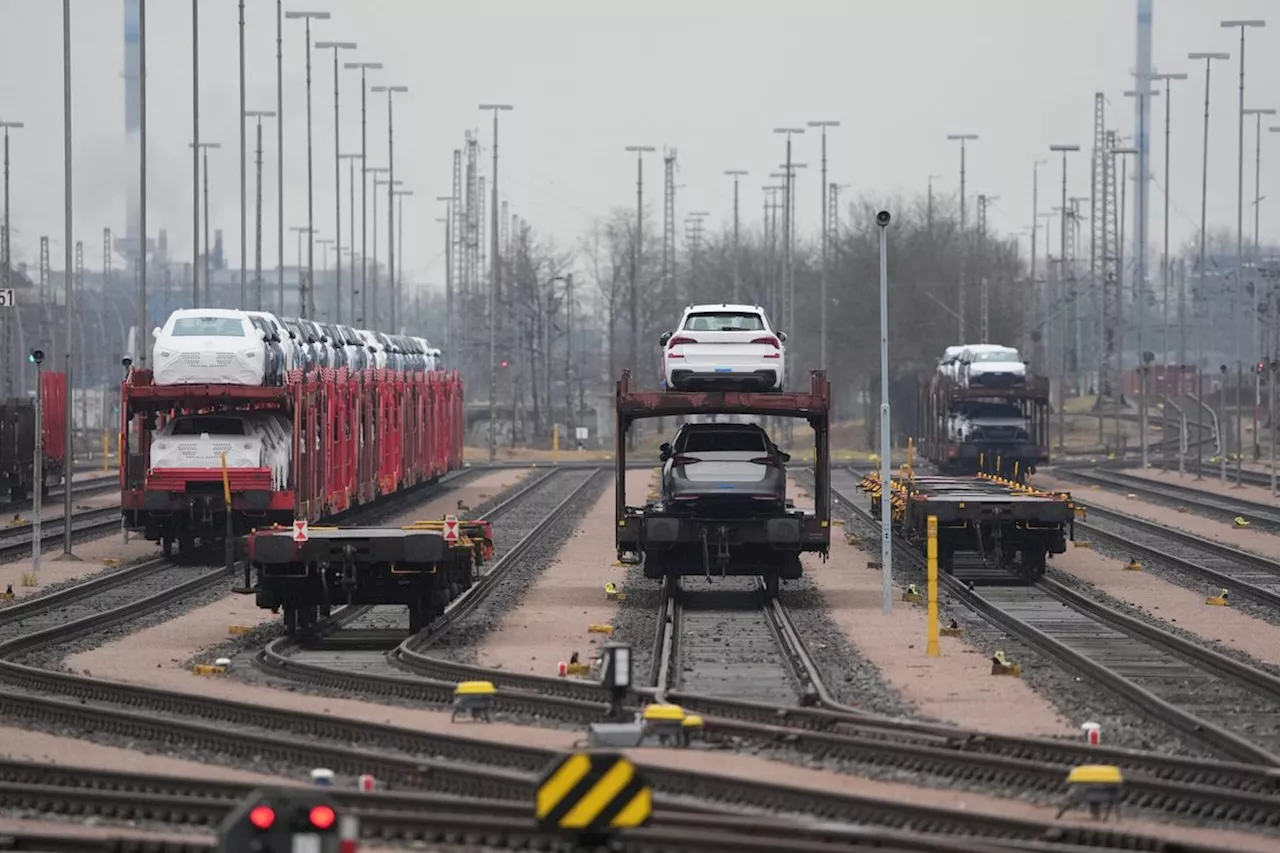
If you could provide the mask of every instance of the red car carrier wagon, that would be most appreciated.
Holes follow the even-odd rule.
[[[165,553],[194,548],[197,539],[220,539],[226,530],[224,479],[229,489],[233,533],[238,536],[276,524],[287,527],[300,518],[314,523],[390,494],[433,481],[461,466],[464,428],[463,387],[458,373],[449,371],[399,371],[375,368],[355,370],[344,368],[293,369],[280,387],[224,384],[155,385],[150,369],[132,369],[122,389],[122,508],[126,525],[163,544]]]

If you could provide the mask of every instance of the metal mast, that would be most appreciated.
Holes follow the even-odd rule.
[[[1121,287],[1118,232],[1118,217],[1114,149],[1116,145],[1116,131],[1105,131],[1104,152],[1101,177],[1102,215],[1096,218],[1102,221],[1101,242],[1104,310],[1103,315],[1103,342],[1104,366],[1099,397],[1109,399],[1118,407],[1121,403],[1122,395],[1120,387],[1120,354],[1119,349],[1121,314]]]
[[[1106,368],[1108,358],[1106,324],[1107,311],[1106,286],[1106,261],[1107,245],[1106,216],[1098,213],[1103,210],[1106,188],[1106,167],[1109,159],[1105,123],[1105,94],[1095,92],[1091,162],[1090,201],[1092,214],[1090,225],[1090,279],[1091,305],[1094,316],[1094,339],[1100,345],[1096,346],[1098,378],[1097,406],[1099,410],[1104,399],[1110,394]],[[1099,437],[1101,441],[1101,419],[1099,419]]]
[[[486,264],[488,259],[488,253],[486,245],[486,180],[484,175],[479,175],[477,182],[477,240],[476,261],[477,277],[479,281],[489,281]],[[495,306],[501,304],[500,294],[495,294]]]
[[[462,176],[462,151],[456,148],[453,152],[452,202],[449,209],[451,246],[450,250],[451,276],[454,285],[456,303],[461,309],[460,313],[465,315],[470,308],[469,301],[470,291],[464,276],[464,219],[465,215]],[[458,324],[456,346],[462,351],[466,351],[466,344],[470,339],[467,323]]]
[[[976,229],[978,238],[978,269],[980,284],[980,343],[985,344],[989,343],[989,290],[985,266],[985,245],[988,196],[980,194],[977,199]]]
[[[675,277],[675,192],[674,177],[677,155],[676,149],[666,149],[664,153],[664,190],[662,276],[664,296],[673,307],[678,301],[678,290]]]
[[[479,294],[478,251],[478,141],[470,131],[465,134],[466,144],[466,215],[464,245],[464,278],[467,290],[471,295]]]

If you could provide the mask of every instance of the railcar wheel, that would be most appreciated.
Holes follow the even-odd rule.
[[[767,571],[765,574],[765,587],[767,596],[771,598],[778,597],[780,589],[780,574],[776,571]]]
[[[426,624],[426,619],[428,611],[428,600],[424,597],[420,597],[409,603],[409,628],[410,634],[416,634],[423,630]]]
[[[297,605],[287,604],[284,607],[283,619],[284,627],[286,634],[291,635],[296,633],[298,628],[299,615]]]
[[[174,539],[170,536],[164,536],[162,539],[162,552],[165,558],[170,558],[173,556],[174,544]]]
[[[183,534],[178,537],[179,552],[183,555],[188,555],[195,550],[195,536],[190,534]]]

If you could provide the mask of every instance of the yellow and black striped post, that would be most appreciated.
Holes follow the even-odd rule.
[[[541,829],[582,837],[607,837],[620,830],[644,826],[652,813],[652,790],[630,760],[616,753],[583,751],[558,757],[541,777],[536,794],[536,819]]]

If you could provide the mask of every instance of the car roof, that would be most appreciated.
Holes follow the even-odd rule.
[[[764,309],[760,306],[743,304],[721,303],[719,304],[708,304],[690,305],[686,308],[685,313],[689,313],[719,311],[729,311],[755,313],[764,314]]]
[[[172,313],[171,318],[205,317],[244,319],[248,316],[244,311],[232,309],[210,308],[194,308],[190,309],[177,309]]]
[[[725,423],[700,423],[692,424],[688,423],[681,426],[680,431],[731,431],[735,430],[746,431],[757,431],[764,432],[764,428],[757,424]]]

